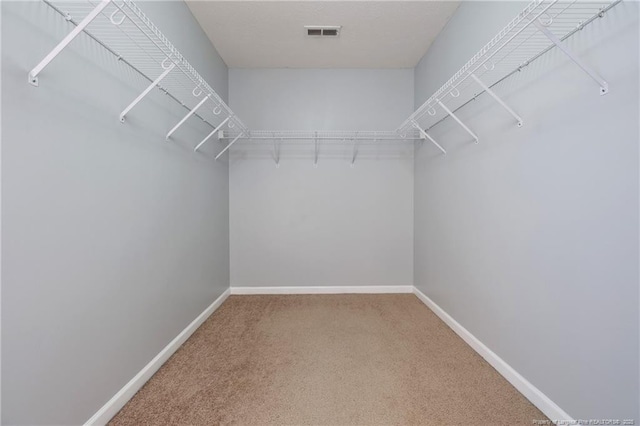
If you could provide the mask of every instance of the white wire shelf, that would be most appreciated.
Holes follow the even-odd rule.
[[[423,139],[417,131],[411,131],[401,136],[395,131],[338,131],[254,130],[246,134],[230,131],[224,131],[219,136],[221,140],[227,139],[231,141],[226,148],[236,144],[242,145],[245,155],[253,155],[261,150],[267,149],[268,156],[274,160],[276,167],[280,166],[281,150],[283,146],[287,147],[287,154],[296,155],[303,159],[305,155],[310,155],[313,159],[313,166],[317,167],[320,156],[324,158],[349,156],[351,166],[354,166],[357,158],[400,158],[406,156],[408,152],[412,155],[414,143]]]
[[[232,140],[228,146],[236,143],[242,146],[240,150],[235,150],[232,155],[238,158],[269,158],[273,160],[276,167],[280,166],[281,158],[288,159],[294,158],[299,160],[309,158],[315,168],[321,159],[348,159],[351,167],[355,166],[356,160],[367,159],[405,159],[413,156],[415,142],[424,140],[417,131],[410,131],[402,137],[395,131],[302,131],[286,130],[282,131],[262,130],[255,130],[245,135],[232,131],[225,131],[220,134],[220,139]]]
[[[600,87],[600,94],[605,94],[609,91],[606,81],[565,47],[561,42],[586,26],[621,1],[534,0],[505,27],[403,122],[397,130],[402,135],[410,129],[417,129],[428,139],[437,144],[427,133],[434,126],[449,116],[455,120],[478,142],[478,136],[456,117],[455,112],[482,93],[487,92],[511,115],[520,127],[523,123],[523,119],[492,91],[491,87],[527,66],[533,61],[552,48],[557,46],[588,74]],[[442,146],[437,146],[446,154]]]
[[[417,131],[411,131],[403,135],[399,135],[397,131],[320,131],[266,130],[252,130],[241,136],[240,140],[245,141],[260,141],[264,140],[271,141],[302,141],[317,140],[343,142],[362,141],[376,142],[377,141],[413,141],[422,139]],[[221,139],[234,139],[240,132],[226,131],[222,134]]]
[[[549,0],[534,0],[394,131],[302,131],[262,130],[250,131],[211,87],[178,51],[132,0],[42,0],[76,26],[29,74],[29,83],[38,86],[38,74],[78,35],[83,32],[152,83],[121,112],[120,120],[124,122],[126,117],[147,94],[157,87],[183,106],[189,112],[166,134],[166,140],[193,115],[212,126],[212,131],[194,147],[196,151],[211,138],[228,139],[227,144],[217,155],[216,160],[238,142],[245,144],[273,141],[277,143],[314,142],[316,156],[319,142],[342,144],[409,143],[418,140],[428,140],[445,154],[445,149],[427,133],[430,129],[449,116],[455,120],[478,142],[479,137],[456,116],[456,111],[485,91],[512,116],[521,127],[523,119],[492,91],[492,87],[520,70],[552,48],[557,46],[599,85],[601,94],[607,94],[608,83],[564,45],[563,41],[605,13],[621,1]]]
[[[156,86],[188,110],[188,114],[167,134],[167,138],[193,114],[218,130],[224,128],[219,124],[224,123],[228,128],[245,133],[248,129],[225,102],[150,20],[132,0],[95,0],[73,1],[44,0],[44,2],[60,13],[76,26],[70,34],[46,57],[29,73],[29,83],[39,85],[38,75],[77,35],[83,32],[96,41],[152,83],[142,94],[123,110],[119,119],[124,122],[127,114],[133,114],[134,107]],[[212,132],[209,137],[213,136],[217,132]]]

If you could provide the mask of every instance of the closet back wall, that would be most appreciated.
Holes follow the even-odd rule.
[[[308,155],[288,156],[286,147],[282,148],[281,166],[276,169],[273,158],[245,156],[235,150],[230,166],[231,286],[320,286],[413,285],[413,161],[411,156],[356,159],[355,167],[350,167],[351,142],[343,154],[328,159],[321,143],[318,168],[313,167],[313,142],[306,142]],[[230,105],[251,129],[326,130],[393,130],[413,110],[413,69],[382,70],[354,69],[319,70],[313,69],[230,69]]]
[[[228,169],[226,163],[211,161],[215,146],[209,145],[203,154],[194,155],[191,147],[211,129],[198,120],[189,120],[168,144],[164,139],[165,132],[186,113],[183,108],[156,89],[128,115],[126,124],[119,123],[118,113],[149,85],[103,48],[82,34],[43,71],[38,88],[27,84],[27,73],[74,27],[43,2],[2,2],[2,409],[2,424],[83,424],[228,287]],[[223,98],[227,93],[227,68],[183,2],[142,2],[140,6]]]

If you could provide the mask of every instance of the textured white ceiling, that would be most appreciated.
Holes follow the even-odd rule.
[[[298,1],[242,1],[192,1],[186,1],[192,12],[228,66],[240,68],[406,68],[415,66],[459,5],[458,1],[318,1],[314,0]],[[340,36],[336,38],[323,37],[317,38],[306,36],[304,25],[342,25]]]

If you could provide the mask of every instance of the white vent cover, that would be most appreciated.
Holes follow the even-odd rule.
[[[314,37],[335,37],[339,36],[340,32],[341,26],[304,26],[307,36]]]

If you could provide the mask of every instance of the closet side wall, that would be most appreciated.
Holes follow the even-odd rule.
[[[388,144],[375,153],[361,147],[354,168],[350,167],[353,150],[353,141],[338,142],[342,149],[320,142],[318,165],[314,168],[314,143],[310,141],[282,145],[280,167],[276,168],[271,152],[273,141],[264,140],[265,149],[259,156],[244,147],[232,152],[230,176],[231,286],[318,286],[413,285],[413,171],[412,148],[403,154]],[[413,110],[413,69],[387,70],[349,69],[323,70],[305,69],[230,69],[230,104],[252,129],[303,130],[392,130]]]
[[[512,117],[484,93],[457,114],[481,138],[478,145],[450,118],[433,128],[430,134],[449,151],[445,157],[426,143],[415,152],[415,283],[418,288],[575,419],[640,419],[638,380],[639,297],[638,290],[638,227],[639,55],[638,2],[622,2],[565,43],[609,82],[610,93],[601,97],[598,85],[556,48],[493,89],[524,119],[524,127],[518,129]],[[415,70],[416,106],[425,100],[524,7],[525,3],[495,2],[464,2]]]
[[[211,129],[195,118],[179,129],[171,142],[165,142],[166,131],[183,117],[187,111],[156,89],[129,113],[123,125],[117,115],[149,84],[85,35],[81,35],[41,73],[39,88],[27,84],[27,74],[73,27],[43,2],[2,2],[2,424],[83,424],[229,286],[228,225],[228,168],[225,162],[212,162],[214,147],[209,145],[203,154],[194,155],[192,148]],[[141,2],[142,9],[221,95],[227,97],[227,68],[183,2]]]

